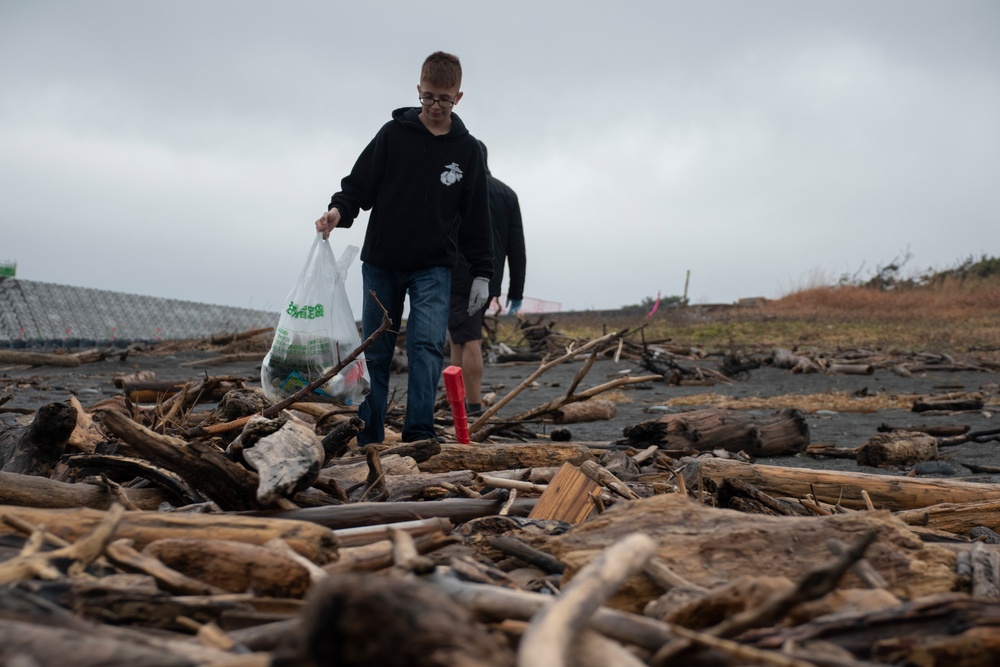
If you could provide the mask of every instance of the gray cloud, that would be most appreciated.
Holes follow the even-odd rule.
[[[693,301],[729,301],[744,296],[777,296],[811,281],[887,261],[909,247],[915,266],[944,266],[970,255],[997,254],[995,173],[1000,172],[999,6],[992,2],[813,2],[780,1],[468,3],[437,13],[415,3],[237,2],[16,2],[0,5],[0,175],[0,259],[16,259],[23,278],[242,306],[279,308],[312,241],[311,225],[362,148],[395,107],[413,104],[422,57],[439,48],[460,54],[466,72],[459,114],[490,147],[492,169],[520,195],[530,249],[526,294],[574,308],[610,308],[637,302],[657,292],[680,294],[689,268]],[[362,242],[365,218],[334,236],[335,247]],[[347,287],[360,304],[360,278],[354,274]]]

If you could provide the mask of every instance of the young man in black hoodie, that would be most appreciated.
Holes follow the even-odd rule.
[[[327,211],[314,224],[326,239],[335,227],[350,227],[361,209],[371,211],[361,254],[364,290],[362,333],[365,339],[381,325],[383,305],[394,325],[365,351],[371,382],[371,391],[358,410],[365,427],[358,437],[359,446],[383,442],[391,361],[406,296],[411,301],[406,331],[409,372],[403,442],[434,438],[434,405],[444,360],[443,350],[447,329],[451,275],[460,251],[469,260],[471,281],[468,312],[478,311],[486,302],[494,267],[484,158],[479,144],[452,109],[461,100],[461,67],[458,57],[437,51],[424,60],[417,89],[420,106],[397,109],[358,158],[350,174],[341,181],[341,190],[333,195]]]

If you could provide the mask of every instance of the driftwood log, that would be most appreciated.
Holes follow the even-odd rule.
[[[179,537],[155,540],[142,549],[143,554],[155,558],[168,567],[192,578],[232,593],[240,593],[252,590],[258,595],[274,597],[301,597],[305,595],[311,582],[308,570],[293,559],[275,550],[260,545],[232,540],[188,538]]]
[[[813,601],[835,591],[849,568],[858,562],[875,538],[875,532],[862,533],[858,543],[844,550],[835,558],[826,564],[811,569],[800,577],[796,585],[780,587],[760,595],[760,601],[743,610],[725,615],[701,633],[692,633],[688,629],[680,633],[681,637],[658,650],[651,660],[653,667],[662,667],[679,662],[680,656],[689,656],[694,641],[716,649],[724,645],[702,640],[705,635],[722,639],[733,637],[759,627],[768,627],[780,622],[799,605]],[[747,649],[737,646],[734,655],[738,655]]]
[[[895,511],[924,508],[943,503],[972,503],[991,499],[1000,500],[1000,485],[955,480],[925,479],[906,477],[747,464],[742,462],[712,458],[702,458],[690,465],[685,472],[685,480],[689,488],[698,488],[699,479],[710,479],[719,484],[726,478],[741,479],[772,496],[802,499],[811,496],[822,502],[854,509],[864,509],[869,506],[864,494],[868,495],[875,508]]]
[[[945,411],[959,411],[982,410],[984,403],[982,395],[976,394],[963,394],[959,395],[934,396],[926,397],[915,400],[912,407],[912,412]]]
[[[357,417],[348,417],[334,426],[322,436],[321,443],[325,453],[324,464],[335,458],[343,456],[349,449],[350,442],[364,429],[364,421]]]
[[[345,489],[351,486],[358,485],[367,481],[369,472],[369,464],[363,459],[350,464],[338,465],[331,465],[319,471],[318,479],[324,483],[336,482]],[[389,455],[380,458],[382,468],[387,476],[399,477],[408,475],[419,476],[420,472],[416,462],[408,457]]]
[[[399,568],[400,562],[396,541],[391,535],[390,539],[361,546],[341,549],[337,561],[323,566],[323,571],[330,576],[337,576],[342,573],[367,571],[376,572],[393,568]],[[412,538],[412,560],[426,562],[421,555],[455,543],[454,537],[440,533],[430,533]],[[408,567],[403,569],[409,571]]]
[[[558,424],[565,424],[614,419],[616,412],[616,407],[613,401],[605,399],[590,399],[583,401],[564,405],[553,412],[553,421]]]
[[[273,539],[284,540],[297,552],[314,562],[322,564],[335,558],[338,545],[335,537],[329,529],[309,521],[227,514],[210,514],[150,512],[126,512],[116,527],[115,538],[131,539],[136,549],[141,550],[153,541],[171,538],[192,538],[230,540],[252,544],[263,544]],[[73,542],[94,529],[106,513],[90,509],[64,509],[56,510],[25,507],[0,506],[0,516],[9,515],[35,526],[43,526],[51,533],[69,542]],[[0,534],[12,533],[15,529],[5,522],[0,522]]]
[[[154,403],[162,399],[175,395],[185,388],[186,382],[158,380],[145,378],[135,378],[133,379],[123,379],[119,386],[123,389],[123,394],[132,402],[137,404],[144,403]]]
[[[361,502],[335,506],[297,509],[293,510],[273,510],[249,513],[253,515],[315,523],[335,530],[364,526],[368,526],[420,519],[443,518],[457,524],[477,518],[496,514],[503,505],[503,500],[454,498],[430,502]],[[526,516],[537,502],[534,498],[517,499],[511,508],[510,514],[516,516]]]
[[[79,356],[72,354],[61,354],[30,352],[26,352],[7,350],[0,350],[0,363],[36,366],[76,367],[81,363]]]
[[[227,458],[224,453],[211,444],[199,441],[188,442],[182,439],[155,433],[116,411],[107,410],[101,412],[102,422],[111,431],[155,464],[174,472],[214,501],[224,510],[243,510],[258,509],[263,506],[256,498],[257,475]]]
[[[390,475],[386,477],[385,482],[388,494],[387,501],[391,502],[439,499],[451,491],[463,488],[469,489],[476,481],[478,475],[470,471],[456,471],[441,473],[422,473],[411,475]],[[481,494],[477,495],[470,494],[469,497],[481,497]]]
[[[857,655],[868,655],[879,664],[950,665],[958,667],[993,664],[1000,646],[1000,635],[995,624],[1000,605],[970,599],[967,595],[949,593],[929,596],[880,610],[864,610],[860,612],[828,615],[794,627],[761,629],[747,638],[758,647],[777,648],[788,642],[806,644],[817,639]]]
[[[742,411],[710,409],[704,409],[668,415],[625,428],[623,432],[625,437],[620,443],[643,448],[656,443],[661,449],[679,451],[708,451],[719,449],[734,452],[742,451],[752,456],[763,457],[800,452],[810,443],[809,432],[804,415],[798,410],[786,409],[767,416],[752,415]]]
[[[908,524],[964,535],[977,528],[983,527],[1000,532],[1000,498],[976,502],[944,502],[915,509],[911,509],[897,512],[896,516]]]
[[[108,665],[143,665],[147,667],[192,667],[200,663],[186,655],[166,650],[161,646],[154,647],[123,639],[107,636],[96,623],[88,624],[84,629],[53,627],[14,620],[5,620],[0,626],[0,660],[6,665],[48,665],[65,664],[71,655],[74,667],[100,667]],[[210,655],[217,660],[225,659],[228,655],[225,651],[206,649],[200,654],[203,658]],[[27,663],[24,656],[32,656]]]
[[[226,594],[225,590],[187,576],[167,566],[158,559],[135,550],[132,546],[131,540],[123,538],[108,545],[106,552],[109,559],[115,564],[134,572],[142,573],[155,579],[158,586],[173,593],[184,595],[217,595]]]
[[[183,505],[191,505],[209,502],[207,498],[189,485],[179,476],[172,472],[155,466],[141,459],[121,456],[92,454],[82,454],[66,458],[68,468],[85,470],[90,474],[96,471],[116,473],[146,480],[152,483],[157,487],[170,493],[176,501]],[[130,509],[158,509],[154,507],[142,507],[131,498],[138,492],[145,492],[145,496],[155,489],[127,487],[119,485],[113,489],[117,497]]]
[[[788,349],[780,348],[773,351],[772,356],[772,365],[775,367],[789,370],[793,373],[813,373],[822,371],[822,366],[808,356],[798,354]]]
[[[638,499],[638,495],[607,469],[603,467],[594,461],[585,461],[580,467],[580,471],[596,483],[623,498],[631,500]]]
[[[875,532],[878,537],[865,554],[867,559],[889,584],[889,590],[901,598],[951,591],[956,582],[955,555],[947,549],[922,543],[903,523],[887,512],[869,512],[821,517],[788,517],[754,516],[750,521],[745,513],[708,507],[678,494],[665,494],[617,505],[563,535],[533,540],[531,544],[555,556],[566,565],[569,579],[598,553],[631,532],[642,532],[658,543],[657,555],[681,577],[703,588],[719,587],[745,574],[767,573],[797,580],[815,563],[831,560],[831,553],[824,543],[832,537],[851,544],[859,532]],[[648,578],[636,576],[628,580],[610,604],[614,607],[639,612],[663,591]],[[850,587],[864,586],[855,574],[847,574],[844,585]]]
[[[470,470],[476,472],[487,472],[514,468],[555,467],[567,462],[577,465],[594,458],[589,448],[581,444],[564,443],[528,444],[479,444],[465,445],[444,443],[440,453],[419,464],[420,470],[424,472],[442,472],[458,470]]]
[[[43,477],[4,472],[0,472],[0,505],[5,505],[38,508],[88,508],[100,510],[108,509],[118,498],[108,487],[89,483],[66,483]],[[122,487],[121,492],[127,497],[129,505],[144,510],[156,510],[163,503],[173,499],[169,493],[159,488],[130,488]]]
[[[511,619],[528,620],[541,609],[553,601],[553,596],[463,581],[451,576],[436,574],[431,579],[436,585],[480,615],[493,619]],[[588,618],[588,626],[607,636],[654,651],[671,639],[670,629],[666,624],[647,617],[608,606],[601,606]]]
[[[923,433],[937,437],[951,437],[965,434],[970,431],[970,426],[966,424],[953,423],[949,424],[930,424],[926,423],[905,425],[894,425],[883,423],[877,429],[878,432],[908,431],[913,432]]]

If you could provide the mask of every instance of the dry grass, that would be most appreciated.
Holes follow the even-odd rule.
[[[997,313],[1000,308],[1000,280],[968,279],[962,282],[952,279],[932,288],[917,288],[886,291],[854,286],[816,288],[797,292],[765,305],[764,310],[773,314],[801,318],[819,318],[832,321],[845,320],[895,321],[912,323],[930,320],[957,323],[970,319]]]
[[[988,358],[1000,361],[1000,276],[987,279],[943,280],[933,286],[886,291],[856,286],[810,288],[750,307],[732,306],[695,306],[661,310],[648,320],[637,310],[560,313],[543,317],[555,322],[555,330],[569,338],[590,339],[616,329],[643,327],[642,334],[647,341],[668,339],[677,344],[694,346],[708,351],[794,347],[821,350],[865,349],[946,353],[975,351]],[[508,340],[516,339],[516,332],[510,327]]]
[[[845,392],[834,391],[815,394],[791,394],[769,397],[748,397],[738,398],[714,393],[680,396],[668,400],[663,404],[675,407],[698,406],[710,406],[721,409],[744,410],[794,408],[807,413],[812,413],[823,410],[852,413],[873,413],[879,410],[890,409],[902,409],[909,410],[918,396],[914,395],[902,395],[880,394],[860,397]]]
[[[600,394],[600,399],[609,400],[617,404],[631,403],[634,399],[624,392],[619,390],[610,390],[612,391],[607,391]]]

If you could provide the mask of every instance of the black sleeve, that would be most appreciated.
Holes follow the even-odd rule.
[[[507,257],[507,262],[510,272],[509,276],[508,297],[513,300],[523,299],[523,294],[526,270],[526,251],[521,214],[518,199],[514,191],[508,188],[507,205],[508,212]]]
[[[341,190],[332,196],[328,209],[339,208],[341,215],[340,227],[347,228],[351,226],[361,210],[370,210],[374,204],[385,167],[387,148],[386,128],[384,126],[360,154],[350,174],[341,180]]]

